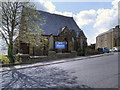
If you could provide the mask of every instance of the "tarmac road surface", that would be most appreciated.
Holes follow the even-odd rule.
[[[116,53],[113,55],[100,57],[94,58],[90,58],[85,60],[75,61],[63,63],[56,64],[44,66],[42,66],[31,68],[19,70],[0,73],[1,76],[2,74],[2,78],[0,78],[0,81],[2,81],[2,88],[118,88],[118,54]]]

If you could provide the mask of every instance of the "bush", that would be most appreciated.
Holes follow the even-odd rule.
[[[85,52],[86,57],[87,56],[92,55],[102,54],[103,52],[96,50],[87,48]]]
[[[1,62],[4,64],[9,64],[10,62],[10,61],[7,56],[3,55],[0,55]]]
[[[17,64],[21,62],[20,57],[21,53],[16,53],[18,54],[14,55],[14,59],[16,65]]]
[[[86,54],[82,51],[78,51],[77,54],[79,56],[84,56]]]

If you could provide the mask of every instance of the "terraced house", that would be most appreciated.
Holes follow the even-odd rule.
[[[43,11],[37,10],[37,12],[41,13],[37,16],[40,18],[44,18],[46,20],[46,24],[42,25],[42,27],[41,27],[44,31],[44,33],[42,33],[42,37],[46,37],[47,40],[45,44],[43,45],[45,46],[34,46],[34,48],[31,44],[23,43],[21,40],[17,41],[16,39],[17,44],[19,44],[19,48],[14,49],[14,54],[18,53],[19,50],[22,50],[22,53],[25,54],[36,55],[34,56],[48,55],[48,51],[52,51],[66,53],[70,53],[72,51],[77,51],[79,49],[84,51],[87,45],[87,39],[85,35],[84,34],[84,33],[78,26],[74,20],[73,17],[69,17],[56,14],[49,13],[44,11]],[[56,44],[58,43],[64,43],[62,49],[57,48]],[[22,33],[22,30],[21,31]]]
[[[120,25],[116,26],[115,28],[113,28],[108,31],[98,35],[96,38],[96,49],[101,48],[107,48],[112,49],[114,47],[119,47],[120,45]]]

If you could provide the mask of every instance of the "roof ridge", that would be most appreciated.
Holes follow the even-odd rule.
[[[48,35],[52,33],[52,34],[57,35],[58,35],[60,28],[64,27],[65,26],[66,26],[70,29],[68,30],[73,29],[74,29],[76,33],[79,31],[81,31],[80,27],[78,25],[74,19],[73,17],[70,17],[57,14],[48,12],[41,10],[35,10],[30,8],[31,11],[35,11],[37,13],[38,11],[38,17],[41,18],[45,18],[46,19],[46,23],[48,23],[40,27],[45,31],[46,36],[47,35]]]
[[[59,14],[46,11],[42,10],[37,10],[36,8],[35,12],[36,11],[42,12],[55,15],[66,17],[70,18],[74,18],[72,17]],[[31,8],[30,7],[30,9],[31,9]],[[33,8],[33,10],[34,10],[34,9]]]

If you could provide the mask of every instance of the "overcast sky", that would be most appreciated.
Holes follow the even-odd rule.
[[[37,7],[38,10],[43,10],[49,12],[63,15],[73,17],[77,24],[78,24],[79,28],[81,28],[84,32],[88,39],[88,44],[91,44],[96,42],[96,36],[101,33],[106,31],[118,25],[118,1],[120,1],[120,0],[90,0],[87,2],[89,0],[84,0],[86,1],[84,3],[83,0],[70,0],[65,2],[64,0],[37,0],[37,3],[35,3]]]

